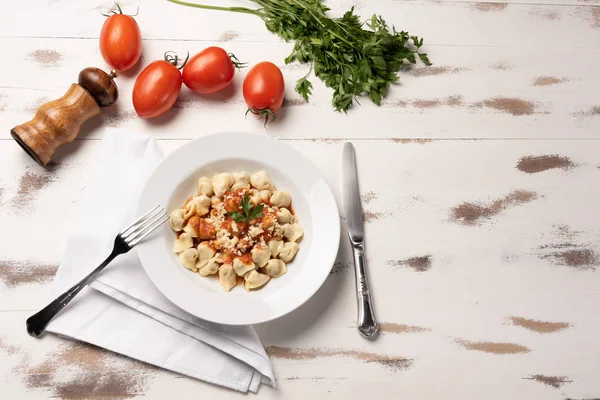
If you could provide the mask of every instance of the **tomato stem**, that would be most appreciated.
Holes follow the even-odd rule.
[[[273,111],[268,108],[262,109],[258,109],[251,107],[249,107],[246,112],[245,117],[250,112],[260,117],[265,119],[264,125],[266,129],[266,127],[268,123],[275,121],[276,117],[276,115]]]
[[[230,58],[235,68],[236,68],[239,70],[241,70],[241,68],[246,68],[248,63],[246,62],[240,62],[238,58],[232,53],[228,53],[228,55]]]
[[[176,52],[170,51],[168,51],[164,53],[164,60],[168,62],[177,68],[181,70],[187,63],[189,59],[189,51],[187,51],[187,55],[181,66],[178,66],[179,62],[179,57]]]
[[[117,10],[112,9],[110,10],[106,13],[101,12],[101,15],[108,17],[113,16],[111,15],[123,14],[123,12],[121,7],[116,1],[114,2],[117,8]],[[134,17],[138,15],[139,13],[139,6],[138,6],[135,14],[129,15],[132,17]]]
[[[189,59],[189,51],[187,51],[187,54],[185,59],[182,64],[178,69],[180,69],[180,70],[184,68],[187,63]]]

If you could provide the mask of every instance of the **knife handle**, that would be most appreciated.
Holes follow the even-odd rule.
[[[354,262],[357,294],[358,312],[358,316],[357,327],[361,335],[369,339],[374,338],[378,331],[379,327],[374,314],[371,295],[366,269],[366,262],[363,243],[353,243]]]

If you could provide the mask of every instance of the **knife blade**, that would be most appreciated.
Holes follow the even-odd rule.
[[[367,268],[364,246],[364,222],[359,190],[355,150],[353,145],[348,142],[343,145],[342,162],[342,171],[341,175],[343,207],[348,230],[348,234],[353,250],[358,313],[357,320],[357,328],[364,337],[371,339],[375,337],[379,329],[373,310],[372,297],[367,275]]]
[[[342,190],[344,213],[347,223],[350,240],[354,243],[362,243],[364,240],[364,225],[363,212],[361,204],[356,165],[356,159],[354,146],[349,141],[343,145],[342,164],[342,182],[343,186]]]

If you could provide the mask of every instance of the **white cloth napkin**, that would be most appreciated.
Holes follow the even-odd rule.
[[[54,333],[90,343],[139,360],[208,382],[243,392],[257,392],[260,383],[275,384],[270,362],[252,327],[223,326],[204,321],[186,313],[168,301],[155,287],[145,273],[134,249],[112,262],[90,287],[85,289],[52,321],[47,330]],[[135,219],[135,211],[140,193],[149,175],[162,159],[153,138],[114,129],[106,129],[99,153],[86,180],[88,185],[77,214],[73,219],[64,254],[54,284],[55,295],[62,293],[103,261],[111,251],[116,234]]]

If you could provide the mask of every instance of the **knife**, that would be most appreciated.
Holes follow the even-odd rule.
[[[346,142],[343,147],[342,162],[342,172],[341,172],[343,207],[347,225],[349,238],[353,249],[358,310],[357,327],[362,336],[370,339],[374,338],[380,328],[376,321],[372,304],[371,292],[369,286],[366,268],[366,261],[364,247],[364,223],[359,191],[356,164],[356,160],[354,147],[350,142]]]

